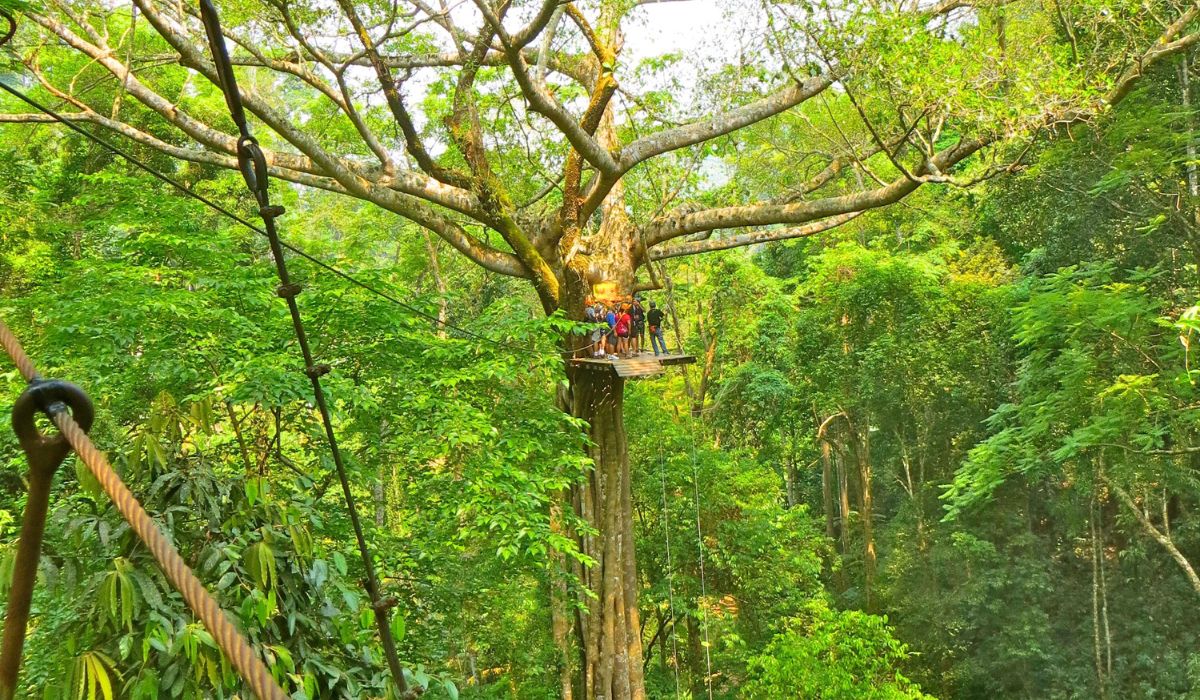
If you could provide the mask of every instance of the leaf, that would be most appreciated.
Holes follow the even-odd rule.
[[[277,583],[276,565],[274,552],[266,542],[262,541],[248,547],[243,557],[245,567],[258,587],[265,592],[274,590]]]
[[[389,625],[394,640],[397,644],[405,637],[406,629],[406,621],[402,614],[397,611],[393,615]]]
[[[113,696],[113,691],[111,682],[107,670],[100,660],[93,655],[91,659],[99,686],[105,700],[112,700]]]
[[[339,552],[334,552],[332,555],[333,562],[336,569],[341,576],[346,576],[348,572],[348,565],[344,556]]]

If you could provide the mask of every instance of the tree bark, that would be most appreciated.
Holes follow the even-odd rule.
[[[869,428],[865,425],[856,427],[855,432],[854,450],[858,467],[861,496],[861,510],[860,515],[864,539],[864,583],[865,607],[868,612],[873,612],[874,608],[872,596],[876,574],[876,552],[873,534],[873,512],[872,469],[870,457],[870,445]]]
[[[832,541],[835,537],[835,528],[834,523],[835,519],[832,490],[832,449],[830,443],[826,440],[821,440],[822,482],[822,499],[826,536]]]
[[[706,696],[706,671],[704,659],[703,641],[701,627],[694,614],[688,614],[687,619],[688,647],[687,654],[692,698],[701,698]]]
[[[572,647],[570,605],[565,576],[568,570],[562,554],[556,550],[552,550],[550,557],[550,596],[552,627],[552,635],[558,655],[557,661],[559,669],[560,693],[561,700],[573,700],[574,696],[575,667]],[[551,510],[551,529],[557,534],[562,534],[562,504],[570,495],[563,494]]]
[[[582,600],[588,613],[576,628],[582,661],[574,682],[582,689],[582,697],[600,700],[641,700],[645,698],[641,628],[637,603],[638,592],[634,551],[630,473],[623,417],[623,381],[607,368],[593,369],[569,367],[572,415],[587,421],[594,469],[586,482],[575,487],[571,500],[579,516],[597,530],[595,535],[583,535],[580,539],[581,551],[597,562],[583,574],[583,581],[595,595]]]
[[[438,296],[438,306],[437,321],[435,332],[439,338],[446,338],[446,324],[448,320],[448,307],[447,286],[441,272],[440,263],[436,244],[428,230],[423,228],[421,231],[427,253],[430,271],[433,278]]]

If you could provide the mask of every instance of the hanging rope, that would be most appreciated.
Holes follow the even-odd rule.
[[[304,373],[309,377],[352,526],[365,574],[364,586],[370,600],[385,657],[395,684],[403,697],[409,691],[399,660],[387,613],[393,604],[381,597],[372,554],[367,543],[320,378],[331,370],[329,365],[316,363],[310,348],[296,298],[301,288],[290,279],[282,245],[276,227],[276,219],[284,213],[284,207],[271,204],[269,192],[269,173],[265,156],[249,129],[232,66],[223,37],[216,8],[210,0],[200,0],[200,10],[219,78],[219,82],[232,118],[240,133],[237,149],[239,167],[248,188],[256,199],[280,283],[277,293],[287,304],[296,338],[305,364]]]
[[[32,586],[36,575],[48,495],[49,478],[71,449],[76,452],[135,533],[151,553],[170,582],[181,595],[255,694],[262,700],[285,700],[287,696],[272,677],[270,671],[221,609],[171,543],[118,476],[105,456],[92,442],[86,432],[91,422],[91,403],[78,388],[63,382],[49,382],[41,378],[32,362],[8,327],[0,320],[0,345],[12,360],[29,386],[14,408],[13,425],[30,460],[32,480],[44,483],[35,495],[33,485],[22,530],[0,657],[0,692],[12,698],[24,641]],[[38,409],[47,412],[62,435],[50,438],[40,435],[33,423],[33,413]],[[27,533],[37,536],[27,540]]]
[[[677,643],[674,627],[675,609],[673,595],[673,571],[669,532],[668,505],[663,452],[661,442],[659,448],[659,468],[662,491],[662,516],[666,555],[668,594],[670,616],[673,670],[675,683],[675,697],[680,699],[680,686]]]
[[[697,539],[698,544],[701,591],[701,606],[704,640],[706,668],[705,684],[709,700],[713,699],[712,678],[712,666],[709,635],[709,626],[706,600],[707,596],[705,566],[704,543],[702,538],[699,481],[696,440],[695,435],[695,420],[691,418],[691,428],[689,432],[691,439],[693,476]]]

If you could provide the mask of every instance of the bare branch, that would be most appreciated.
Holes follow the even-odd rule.
[[[650,223],[646,229],[647,245],[652,246],[677,237],[717,229],[762,226],[776,224],[800,224],[881,207],[894,203],[913,191],[921,184],[920,180],[901,177],[883,186],[866,191],[814,200],[788,203],[766,203],[718,208],[679,216],[672,216]],[[984,141],[973,140],[961,142],[944,150],[931,160],[944,170],[964,159],[986,145]]]
[[[439,165],[429,154],[422,141],[414,123],[405,106],[390,68],[384,63],[372,39],[359,16],[352,0],[338,0],[338,5],[351,24],[376,74],[386,100],[395,120],[404,134],[407,149],[422,170],[442,182],[452,186],[463,188],[469,187],[469,179],[464,175]]]
[[[862,211],[855,211],[808,224],[780,229],[770,229],[721,238],[715,238],[672,245],[662,249],[652,250],[649,255],[650,260],[654,261],[764,243],[808,237],[843,225],[866,213]]]
[[[622,149],[619,160],[621,173],[652,157],[700,143],[738,130],[786,111],[828,88],[834,82],[830,76],[818,76],[799,83],[793,83],[773,94],[728,112],[709,116],[690,124],[666,130],[640,138]]]
[[[531,77],[528,64],[521,50],[506,33],[500,20],[485,0],[475,0],[477,5],[490,25],[500,38],[511,70],[523,93],[530,104],[530,110],[541,114],[551,121],[583,157],[601,172],[614,173],[618,171],[618,165],[611,154],[607,151],[588,133],[582,128],[570,114]]]

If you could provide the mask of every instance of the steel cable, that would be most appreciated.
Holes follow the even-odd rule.
[[[371,550],[368,544],[320,377],[330,371],[330,365],[317,363],[312,353],[296,298],[302,289],[291,281],[281,240],[276,227],[276,219],[284,214],[284,208],[270,202],[270,177],[265,155],[251,132],[245,117],[240,94],[219,21],[219,14],[212,0],[200,0],[200,13],[218,75],[218,87],[222,90],[231,116],[239,131],[237,154],[239,168],[248,189],[256,199],[280,283],[276,293],[286,302],[297,342],[305,365],[304,372],[309,378],[324,431],[364,569],[363,584],[370,601],[384,655],[395,685],[401,696],[407,696],[409,690],[391,629],[388,611],[392,604],[382,597]]]
[[[51,415],[53,422],[116,506],[120,513],[153,556],[172,585],[181,595],[255,694],[262,700],[286,700],[287,696],[274,679],[269,670],[143,507],[114,470],[103,452],[99,450],[68,411],[59,411]],[[40,378],[34,365],[11,330],[0,320],[0,344],[28,383]]]

